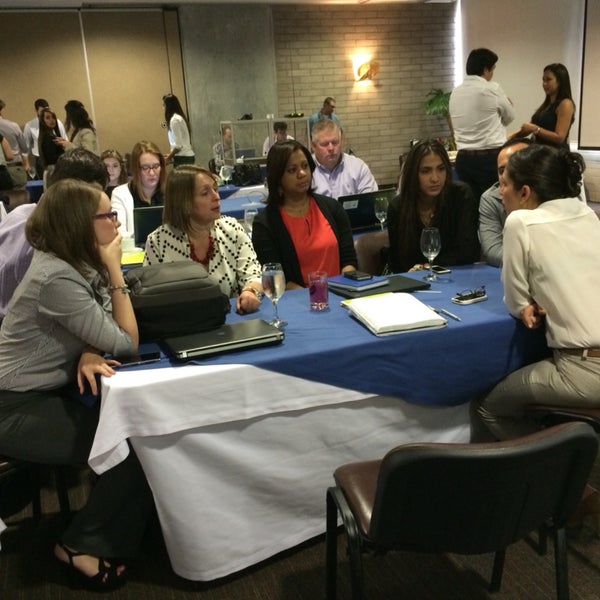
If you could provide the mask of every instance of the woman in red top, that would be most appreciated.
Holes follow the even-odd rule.
[[[260,263],[278,262],[282,265],[286,279],[286,290],[307,286],[308,272],[325,271],[330,276],[338,275],[342,272],[356,269],[357,262],[349,220],[343,207],[334,199],[312,193],[311,184],[315,165],[309,150],[297,141],[291,140],[274,144],[267,155],[267,180],[269,191],[266,209],[258,213],[253,225],[252,240]]]

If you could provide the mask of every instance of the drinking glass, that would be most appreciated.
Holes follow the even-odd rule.
[[[252,232],[253,224],[254,219],[258,213],[258,209],[256,208],[250,207],[245,209],[244,214],[244,222],[247,230],[250,237],[252,236]]]
[[[379,196],[375,198],[374,206],[376,218],[380,221],[382,232],[384,229],[384,224],[387,218],[388,202],[387,197],[383,196]]]
[[[276,327],[283,328],[288,323],[280,319],[278,315],[278,302],[284,293],[286,284],[285,278],[281,264],[277,263],[264,263],[262,271],[262,280],[263,290],[265,294],[272,301],[274,309],[274,318],[269,322]]]
[[[223,182],[226,188],[228,187],[228,183],[231,178],[232,174],[232,170],[231,166],[225,165],[220,166],[219,175],[220,178]]]
[[[439,253],[441,249],[441,240],[439,230],[438,228],[433,227],[431,228],[424,228],[421,233],[420,242],[420,249],[424,256],[428,259],[429,265],[429,274],[422,278],[426,281],[437,281],[438,277],[433,272],[432,268],[434,259]]]

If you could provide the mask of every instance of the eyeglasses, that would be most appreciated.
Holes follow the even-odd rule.
[[[474,289],[467,289],[457,293],[456,298],[460,300],[469,300],[485,296],[486,295],[485,284],[479,287]]]
[[[151,171],[157,171],[161,169],[161,164],[159,163],[154,163],[156,164],[148,165],[140,165],[140,169],[142,172],[147,173]]]
[[[118,213],[115,211],[110,211],[112,212],[94,214],[93,218],[96,219],[111,219],[114,223],[118,218]]]

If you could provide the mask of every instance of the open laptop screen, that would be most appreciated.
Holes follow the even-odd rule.
[[[390,200],[396,195],[396,190],[392,188],[376,191],[344,196],[340,196],[338,200],[346,211],[349,218],[352,230],[372,228],[380,225],[375,213],[374,205],[376,197],[386,196]]]
[[[162,223],[163,206],[150,206],[146,207],[134,208],[133,214],[134,220],[134,235],[136,247],[145,248],[146,240],[147,236],[153,231],[159,227]]]

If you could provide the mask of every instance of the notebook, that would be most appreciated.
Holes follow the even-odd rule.
[[[345,291],[356,292],[361,292],[381,287],[388,284],[388,276],[374,276],[370,279],[359,281],[353,280],[346,277],[343,275],[332,276],[328,278],[328,287],[333,291],[340,291],[340,293]]]
[[[134,226],[134,232],[135,246],[138,247],[145,248],[146,240],[147,236],[153,231],[159,227],[162,223],[163,206],[149,206],[147,207],[142,207],[134,208],[133,212]]]
[[[384,335],[419,329],[443,327],[448,323],[444,318],[412,295],[404,293],[390,293],[369,297],[353,299],[347,305],[350,315],[357,319],[376,335]]]
[[[342,205],[349,217],[351,228],[353,231],[380,226],[380,222],[375,215],[374,202],[376,197],[386,196],[389,202],[396,194],[396,190],[392,188],[373,192],[344,196],[340,196],[338,200]]]
[[[232,351],[280,343],[284,338],[284,332],[261,319],[257,318],[225,324],[213,330],[165,339],[162,344],[165,352],[169,357],[181,360],[189,360],[200,357],[214,355]]]
[[[330,290],[334,293],[347,298],[358,298],[386,292],[411,292],[419,290],[425,290],[430,288],[430,284],[420,279],[415,279],[400,275],[390,275],[384,284],[373,288],[352,290],[330,286]]]

